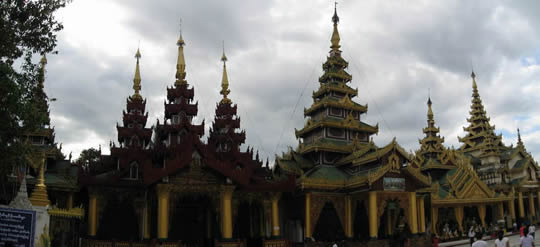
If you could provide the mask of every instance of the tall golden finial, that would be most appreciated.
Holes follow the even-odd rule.
[[[472,84],[473,82],[473,89],[476,89],[477,88],[476,79],[475,81],[476,76],[474,72],[474,70],[472,70],[471,77],[473,81]]]
[[[176,75],[176,80],[175,84],[176,86],[185,84],[187,83],[185,79],[186,75],[185,68],[186,66],[184,56],[183,47],[185,43],[182,36],[181,21],[180,19],[180,33],[179,38],[177,42],[178,48],[177,68]]]
[[[226,64],[227,58],[225,54],[224,47],[224,40],[223,43],[223,51],[222,55],[221,60],[223,63],[223,68],[222,81],[221,85],[222,89],[221,88],[220,94],[223,95],[223,98],[220,103],[225,104],[230,104],[231,102],[232,101],[228,98],[227,97],[230,92],[229,87],[229,83],[226,68]]]
[[[339,18],[337,14],[337,2],[335,2],[335,10],[334,14],[332,18],[333,24],[333,32],[331,38],[331,47],[332,51],[339,51],[340,45],[339,46],[340,38],[337,26],[339,22]]]
[[[141,89],[141,80],[139,64],[139,59],[141,58],[141,54],[139,48],[138,48],[135,55],[136,61],[135,76],[134,74],[133,85],[134,93],[132,97],[132,98],[137,99],[142,99],[142,98],[139,92]]]
[[[433,115],[432,106],[432,102],[429,96],[428,98],[427,104],[428,106],[428,111],[427,113],[428,121],[433,121]]]

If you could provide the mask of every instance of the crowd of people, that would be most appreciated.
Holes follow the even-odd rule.
[[[506,229],[495,224],[493,224],[485,228],[478,224],[474,224],[469,227],[467,235],[469,239],[471,247],[486,247],[490,246],[501,247],[511,247],[509,237],[505,237],[506,233]],[[519,247],[535,247],[534,241],[536,228],[534,224],[527,225],[523,223],[518,230],[517,224],[514,223],[514,232],[519,232],[520,234]],[[438,247],[439,240],[454,240],[456,238],[462,239],[464,237],[459,231],[453,232],[450,227],[450,224],[446,223],[443,227],[442,232],[441,239],[440,239],[434,234],[432,234],[432,239],[433,247]],[[486,239],[495,239],[494,245],[488,245]]]

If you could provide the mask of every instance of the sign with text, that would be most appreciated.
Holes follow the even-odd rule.
[[[383,187],[385,191],[405,191],[405,179],[403,178],[398,178],[384,177],[383,180]]]
[[[34,245],[35,226],[36,220],[36,212],[31,210],[26,210],[7,208],[0,208],[0,246],[6,246],[6,243],[10,242],[15,244],[11,246],[24,247],[33,247]]]

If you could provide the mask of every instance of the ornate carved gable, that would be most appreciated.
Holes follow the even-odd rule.
[[[461,193],[458,190],[456,193],[461,200],[461,198],[476,199],[481,199],[485,198],[486,199],[495,197],[495,193],[487,188],[486,186],[481,186],[479,181],[474,181],[474,183],[473,183]]]
[[[218,175],[211,169],[204,167],[202,163],[192,162],[189,166],[181,170],[176,174],[169,177],[169,183],[175,184],[188,185],[200,185],[219,184],[224,182],[224,177]]]

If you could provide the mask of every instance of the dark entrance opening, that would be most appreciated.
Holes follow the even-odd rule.
[[[137,240],[139,237],[139,229],[138,218],[132,204],[132,200],[124,199],[121,200],[117,197],[112,197],[106,204],[103,215],[101,218],[97,234],[100,239],[130,240]]]
[[[318,220],[314,230],[313,237],[318,241],[335,241],[345,239],[345,234],[338,215],[332,203],[326,202],[321,212]]]
[[[185,246],[197,246],[206,247],[213,246],[212,239],[215,238],[215,232],[218,232],[213,228],[219,224],[217,224],[215,214],[212,209],[209,199],[206,197],[185,196],[179,199],[176,203],[173,211],[173,216],[169,233],[169,239],[176,240],[181,240]]]
[[[366,222],[370,222],[369,221],[367,213],[367,210],[363,201],[358,201],[356,207],[356,211],[353,224],[354,238],[358,240],[368,240],[369,238],[369,224]]]
[[[262,239],[260,235],[261,230],[260,225],[262,221],[260,214],[262,212],[262,208],[260,204],[254,203],[242,202],[238,207],[238,211],[236,220],[234,226],[233,236],[234,238],[246,240],[247,246],[253,246],[255,247],[262,246]]]

